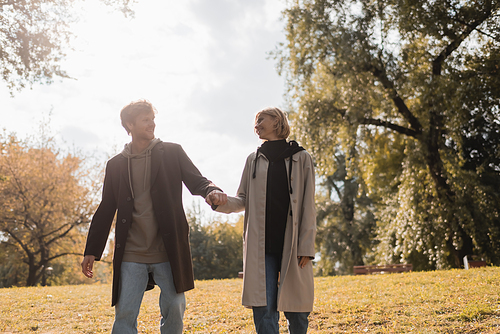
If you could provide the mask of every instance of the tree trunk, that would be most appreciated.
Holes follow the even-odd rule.
[[[349,231],[347,231],[349,246],[354,266],[355,265],[364,265],[362,253],[359,243],[355,235],[354,229],[356,228],[354,222],[355,204],[355,200],[357,193],[358,186],[355,180],[351,178],[344,178],[344,191],[343,195],[341,199],[341,205],[343,216],[347,226],[349,226]]]
[[[28,265],[29,265],[28,275],[27,279],[26,286],[35,286],[37,282],[37,274],[38,268],[35,263],[34,259],[31,259],[30,257],[29,261]]]
[[[445,222],[448,233],[446,239],[446,245],[450,255],[450,259],[456,268],[460,268],[462,264],[462,260],[465,255],[472,254],[473,248],[472,239],[461,226],[460,218],[456,215],[456,194],[450,186],[439,150],[442,134],[440,116],[433,110],[433,106],[431,105],[429,128],[428,134],[425,142],[427,150],[426,161],[430,173],[435,185],[438,199],[442,204],[445,209],[444,216],[442,217]],[[461,247],[457,248],[453,242],[455,236],[462,241]]]

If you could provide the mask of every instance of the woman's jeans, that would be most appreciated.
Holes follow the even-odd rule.
[[[155,283],[160,287],[161,291],[159,301],[161,315],[160,326],[160,330],[161,334],[181,334],[183,329],[183,317],[186,305],[184,293],[176,293],[171,270],[170,263],[168,262],[152,264],[147,264],[131,262],[122,262],[118,302],[115,307],[115,321],[113,325],[112,334],[137,334],[137,321],[143,296],[147,286],[148,280],[148,274],[152,273]]]
[[[267,254],[265,256],[266,284],[266,290],[267,306],[259,307],[253,307],[253,316],[257,334],[279,334],[279,313],[277,309],[278,278],[281,266],[281,257],[273,255]],[[304,334],[307,332],[308,324],[308,318],[309,312],[284,312],[286,318],[288,323],[289,334]]]

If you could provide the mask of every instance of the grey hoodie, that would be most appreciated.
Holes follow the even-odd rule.
[[[128,161],[128,173],[131,192],[134,204],[132,224],[128,232],[128,236],[125,248],[123,261],[142,263],[154,263],[167,262],[168,258],[158,227],[153,208],[150,191],[151,183],[151,152],[155,145],[162,142],[160,139],[154,139],[146,149],[140,153],[136,154],[131,154],[131,143],[127,144],[121,153]]]

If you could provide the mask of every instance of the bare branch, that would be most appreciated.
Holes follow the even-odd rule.
[[[66,226],[69,225],[67,229],[67,230],[60,234],[54,237],[50,240],[46,242],[46,244],[47,246],[60,239],[66,236],[76,225],[68,224],[66,224]]]
[[[69,255],[83,256],[83,253],[66,252],[64,253],[58,254],[51,257],[47,259],[47,262],[49,262],[56,259],[64,256]]]
[[[411,134],[414,137],[422,132],[422,126],[419,121],[411,112],[406,105],[404,101],[400,96],[394,86],[394,84],[388,77],[383,63],[380,59],[378,64],[382,67],[378,69],[375,65],[368,66],[368,70],[380,81],[388,93],[390,97],[393,101],[400,114],[408,121],[412,129]]]
[[[372,125],[384,127],[395,131],[401,134],[410,136],[417,139],[420,133],[412,129],[407,128],[390,122],[372,118],[366,118],[361,121],[360,124],[367,125]]]
[[[64,229],[69,227],[70,229],[72,228],[71,226],[75,224],[69,223],[65,223],[58,227],[58,228],[51,231],[46,234],[43,235],[42,238],[46,238],[58,233]],[[56,239],[67,233],[68,232],[63,232],[61,235],[57,236],[55,236],[52,240]]]
[[[500,39],[496,36],[495,36],[476,27],[475,30],[480,33],[486,36],[491,38],[496,41],[500,42]],[[464,21],[459,19],[453,18],[453,20],[467,26],[471,27],[472,26],[468,23]],[[494,15],[491,17],[497,16],[499,15]]]
[[[33,253],[29,250],[29,249],[26,244],[24,244],[20,238],[14,233],[9,229],[4,229],[4,232],[9,234],[21,247],[26,253],[28,256]]]
[[[450,44],[445,47],[432,63],[432,67],[433,75],[441,75],[442,70],[442,66],[447,57],[460,46],[463,41],[480,25],[487,19],[492,15],[492,9],[489,5],[484,14],[470,24],[466,24],[465,23],[466,27],[462,33],[454,40]]]
[[[335,190],[339,199],[342,199],[343,198],[340,188],[336,185],[334,181],[332,179],[331,184],[332,186]]]

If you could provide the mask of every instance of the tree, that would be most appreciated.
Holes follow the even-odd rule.
[[[11,92],[15,89],[19,90],[36,82],[45,83],[51,83],[54,77],[68,77],[67,73],[60,67],[60,62],[66,55],[66,51],[72,36],[69,25],[76,20],[78,16],[74,8],[77,3],[81,3],[85,0],[0,0],[0,65],[2,78]],[[132,14],[129,4],[134,0],[101,0],[101,2],[119,9],[126,15]]]
[[[318,192],[316,197],[318,225],[316,243],[321,257],[315,267],[317,275],[326,276],[338,274],[350,274],[353,270],[353,265],[363,265],[370,260],[371,250],[374,244],[374,230],[375,222],[371,200],[364,191],[359,188],[366,188],[356,178],[350,177],[347,173],[344,154],[338,153],[336,159],[338,168],[334,174],[322,178],[321,188],[324,192]]]
[[[207,223],[202,223],[202,215],[199,208],[194,207],[192,210],[188,211],[187,215],[190,228],[190,241],[193,263],[193,267],[195,279],[211,279],[236,278],[238,274],[243,268],[243,247],[242,243],[243,229],[243,216],[235,223],[231,223],[224,221],[218,221],[212,218]]]
[[[500,195],[494,185],[498,184],[500,167],[498,159],[500,102],[500,2],[491,0],[477,1],[444,0],[439,1],[393,0],[361,1],[337,0],[293,1],[285,12],[287,41],[277,52],[281,73],[287,74],[295,125],[302,141],[308,145],[318,164],[318,173],[329,176],[335,168],[334,151],[341,149],[346,155],[348,173],[355,174],[367,185],[367,193],[378,201],[377,254],[379,262],[415,260],[419,269],[459,267],[463,256],[473,254],[481,255],[490,263],[500,264],[500,234],[499,213]],[[391,169],[383,170],[377,167],[385,156]]]
[[[0,212],[0,254],[9,256],[3,260],[0,270],[9,274],[1,284],[8,285],[17,285],[22,277],[27,287],[47,283],[47,269],[53,262],[61,263],[62,258],[69,255],[77,255],[81,256],[85,240],[85,229],[96,206],[96,185],[89,178],[90,171],[84,166],[82,158],[71,154],[62,154],[55,146],[54,139],[42,135],[37,144],[32,138],[22,141],[13,136],[4,134],[0,138]]]
[[[0,256],[2,260],[0,266],[0,288],[16,286],[24,285],[26,280],[27,274],[27,266],[18,266],[22,261],[22,257],[20,253],[13,247],[8,247],[6,243],[1,240],[0,243]]]

